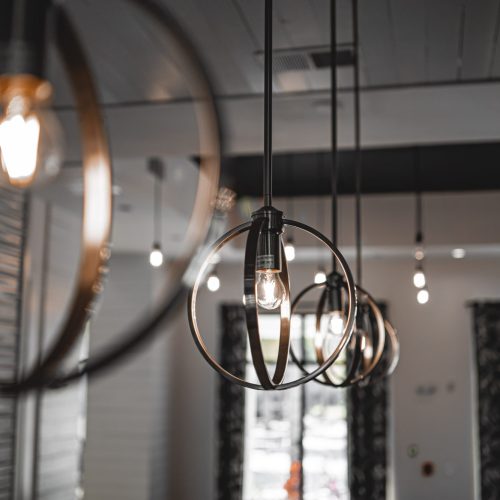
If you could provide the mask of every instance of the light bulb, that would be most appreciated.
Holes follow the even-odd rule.
[[[466,255],[466,250],[462,248],[456,248],[451,251],[451,253],[452,257],[456,259],[463,259]]]
[[[151,266],[156,268],[162,266],[164,259],[163,254],[161,250],[161,248],[159,244],[154,244],[150,253],[149,260]]]
[[[286,259],[289,263],[295,259],[296,253],[295,248],[293,243],[290,239],[286,244],[284,248]]]
[[[327,277],[325,272],[323,269],[319,269],[316,273],[314,277],[314,283],[317,284],[323,283],[326,281]]]
[[[338,310],[328,312],[328,332],[335,335],[342,335],[344,328],[344,317],[342,312]]]
[[[59,172],[62,160],[62,147],[61,128],[55,114],[47,108],[37,107],[32,99],[21,91],[17,93],[11,89],[3,105],[4,113],[0,120],[0,161],[3,174],[9,184],[19,188],[25,188],[30,186],[34,183],[40,183],[55,175]]]
[[[425,256],[423,247],[419,246],[415,248],[415,259],[419,261],[424,259],[424,255]]]
[[[220,287],[220,281],[219,277],[215,274],[212,274],[208,277],[207,282],[207,286],[208,290],[212,292],[216,292]]]
[[[422,288],[425,286],[426,282],[426,278],[424,272],[420,269],[416,269],[414,274],[413,277],[413,282],[414,286],[418,288]]]
[[[427,289],[423,288],[424,289],[419,290],[417,294],[417,300],[419,304],[426,304],[429,300],[429,293]]]
[[[264,270],[260,271],[257,271],[256,296],[258,305],[263,308],[269,310],[273,310],[280,306],[286,293],[284,285],[278,272],[271,270]]]

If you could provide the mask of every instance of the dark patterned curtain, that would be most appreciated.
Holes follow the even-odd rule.
[[[351,500],[386,500],[387,438],[387,431],[388,419],[387,415],[388,399],[388,383],[386,378],[375,383],[363,386],[358,385],[348,389],[348,417],[349,439],[349,483]],[[382,304],[378,304],[385,317],[386,307]],[[385,363],[385,355],[381,362],[381,369]],[[375,370],[374,377],[376,377],[379,370]]]
[[[218,422],[219,442],[218,446],[219,458],[217,499],[222,500],[241,500],[243,489],[244,435],[245,403],[245,396],[244,389],[221,378],[219,389],[219,413]],[[239,305],[222,305],[221,310],[221,319],[222,331],[220,347],[220,358],[222,366],[230,372],[240,377],[244,377],[246,362],[245,358],[246,350],[246,328],[244,308]]]
[[[500,498],[500,349],[500,302],[472,303],[477,370],[478,396],[478,409],[481,484],[481,500],[496,500]]]

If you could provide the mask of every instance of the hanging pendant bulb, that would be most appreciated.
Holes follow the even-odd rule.
[[[215,272],[211,274],[210,274],[208,278],[207,279],[207,287],[209,291],[214,292],[218,291],[220,287],[220,279],[216,273]]]
[[[148,171],[152,174],[154,181],[154,207],[153,220],[154,242],[149,257],[150,266],[157,268],[162,266],[164,262],[164,257],[161,245],[162,225],[162,187],[165,171],[163,163],[159,158],[151,158],[148,163]]]
[[[289,263],[290,262],[294,260],[296,256],[296,252],[293,240],[292,238],[288,238],[285,244],[284,250],[285,252],[286,259]]]
[[[430,296],[429,297],[429,292],[427,288],[423,288],[417,292],[417,299],[418,303],[423,305],[424,304],[428,303]]]
[[[422,268],[423,267],[417,266],[415,270],[415,272],[413,276],[413,283],[416,288],[423,288],[426,284],[426,278]]]
[[[344,327],[344,316],[343,312],[338,310],[327,312],[328,332],[337,336],[342,334]]]
[[[149,261],[151,266],[157,268],[162,266],[164,261],[164,257],[159,243],[154,243],[151,250],[149,257]]]
[[[1,98],[0,102],[3,112],[0,118],[0,163],[4,181],[14,187],[23,189],[31,187],[35,184],[41,184],[56,176],[60,170],[63,154],[61,127],[55,113],[46,105],[52,93],[50,84],[34,77],[24,76],[0,78],[0,90]]]
[[[324,268],[319,268],[316,272],[314,278],[314,283],[316,284],[320,284],[325,282],[327,278]]]

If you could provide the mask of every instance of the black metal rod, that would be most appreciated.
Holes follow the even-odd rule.
[[[359,49],[358,7],[358,0],[352,0],[353,48],[354,46],[354,72],[353,76],[354,80],[354,136],[356,193],[355,202],[355,219],[356,229],[355,233],[356,241],[356,276],[358,285],[362,285],[362,230],[361,203],[362,181],[362,163],[361,140],[361,124],[360,101],[360,81],[359,60],[360,56]]]
[[[162,179],[157,174],[154,179],[155,184],[154,187],[154,236],[155,242],[161,245],[162,237]]]
[[[0,8],[0,72],[16,74],[26,73],[39,77],[43,77],[45,57],[47,18],[51,4],[51,0],[2,0]]]
[[[416,205],[416,210],[415,214],[416,218],[415,224],[416,226],[416,234],[415,241],[417,245],[421,245],[423,241],[422,216],[422,198],[420,178],[420,152],[418,148],[415,148],[415,163],[414,167],[415,171],[415,183]]]
[[[331,219],[332,225],[332,243],[337,247],[338,233],[338,166],[337,143],[337,75],[336,52],[336,0],[331,0],[330,5],[330,46],[331,68],[331,163],[331,176],[332,208]],[[337,267],[337,263],[334,256],[332,259],[333,270],[335,271]]]
[[[265,66],[264,77],[265,81],[264,104],[264,160],[263,183],[264,206],[272,206],[272,49],[273,43],[272,39],[273,33],[272,27],[273,21],[273,0],[265,0]]]

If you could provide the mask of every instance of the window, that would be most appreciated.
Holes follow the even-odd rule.
[[[336,389],[312,382],[294,389],[283,391],[246,391],[244,490],[242,500],[278,500],[282,499],[303,500],[348,500],[347,412],[346,403],[346,390]],[[276,334],[279,319],[276,314],[261,315],[260,323],[265,359],[275,359],[278,341]],[[292,337],[295,347],[300,347],[298,340],[304,335],[306,339],[314,337],[315,319],[313,314],[295,315],[292,321]],[[299,369],[290,362],[288,379],[297,378],[300,374]],[[255,377],[250,360],[247,366],[248,378]],[[306,360],[311,361],[311,352],[306,348]],[[305,472],[301,486],[301,469]],[[313,365],[309,364],[307,368],[312,369]],[[307,347],[313,344],[306,342]]]

